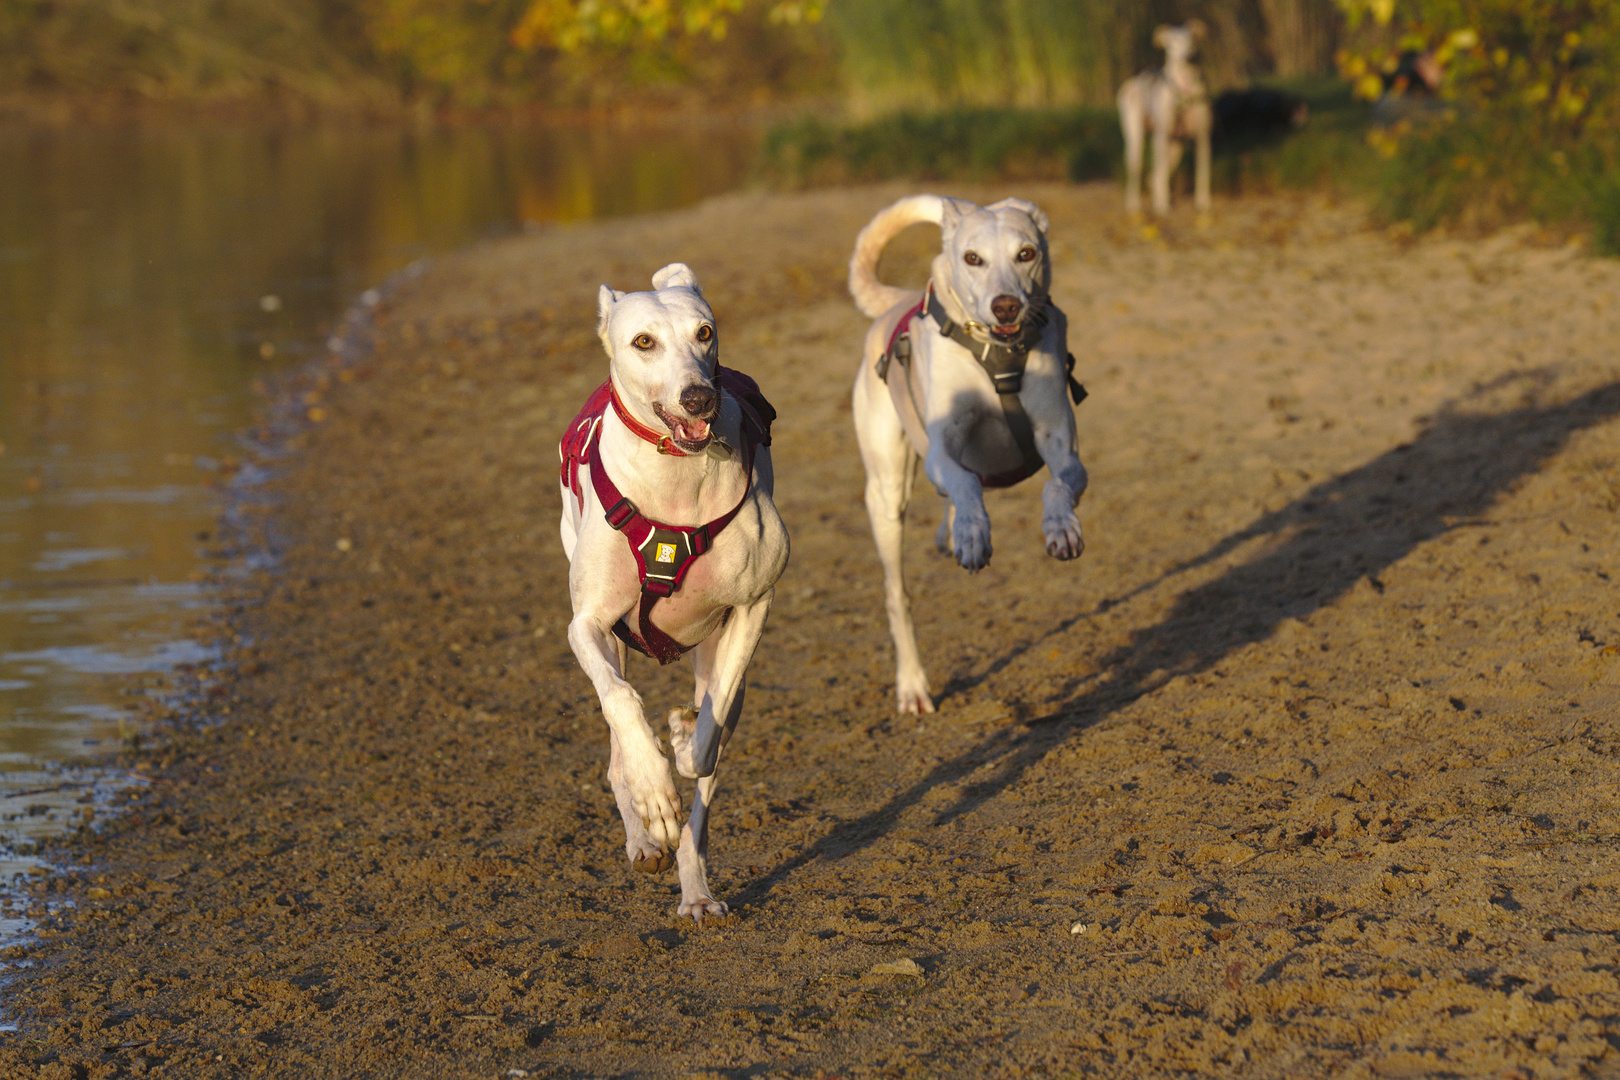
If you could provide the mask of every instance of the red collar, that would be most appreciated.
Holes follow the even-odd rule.
[[[610,400],[614,410],[622,422],[639,438],[655,445],[659,453],[679,457],[691,456],[688,452],[677,446],[669,433],[661,434],[642,423],[630,414],[617,394],[616,389],[609,379]]]

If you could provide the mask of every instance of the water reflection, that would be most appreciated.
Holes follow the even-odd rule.
[[[72,131],[0,130],[0,879],[27,873],[29,842],[91,818],[113,788],[132,781],[76,766],[135,734],[132,695],[162,692],[176,666],[209,659],[187,630],[211,601],[206,581],[232,556],[216,540],[217,483],[232,468],[233,436],[250,422],[254,379],[310,356],[349,300],[413,260],[528,223],[560,222],[679,206],[737,186],[751,162],[755,138],[745,127],[685,123],[665,129],[531,128],[243,130],[223,127]],[[0,889],[0,939],[19,917]]]

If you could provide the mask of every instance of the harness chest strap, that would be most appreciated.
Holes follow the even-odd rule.
[[[693,562],[711,549],[714,539],[741,510],[751,489],[753,459],[756,446],[770,446],[769,426],[776,413],[747,375],[719,367],[716,381],[741,405],[745,487],[739,502],[727,512],[701,526],[675,526],[649,519],[617,488],[599,458],[600,420],[609,402],[622,411],[609,381],[594,393],[561,445],[563,482],[578,498],[582,496],[577,469],[582,463],[590,468],[592,486],[609,525],[625,535],[637,564],[642,592],[634,630],[621,619],[613,628],[616,635],[638,651],[669,664],[691,647],[681,645],[651,622],[651,609],[657,600],[678,590]],[[673,446],[666,452],[656,438],[641,437],[660,446],[660,451],[689,456]]]
[[[1009,487],[1036,473],[1044,464],[1034,443],[1033,427],[1019,396],[1029,351],[1040,341],[1051,313],[1047,302],[1031,308],[1018,337],[1005,342],[993,340],[981,342],[948,316],[929,283],[921,300],[901,317],[891,335],[888,347],[876,363],[877,375],[887,383],[891,359],[901,363],[906,406],[916,412],[910,381],[911,324],[922,313],[934,319],[941,333],[974,354],[991,379],[1010,432],[1025,462],[1021,468],[979,479],[987,487]],[[1066,377],[1069,395],[1076,406],[1089,395],[1073,375],[1076,359],[1071,351],[1066,358]]]

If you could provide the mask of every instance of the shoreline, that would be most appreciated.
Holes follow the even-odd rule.
[[[921,492],[906,546],[921,641],[942,712],[920,720],[892,714],[890,652],[848,420],[847,380],[864,325],[842,291],[849,243],[873,211],[909,189],[892,184],[789,195],[733,194],[681,211],[537,230],[443,256],[372,305],[371,355],[281,392],[306,418],[270,482],[282,564],[244,579],[225,607],[224,667],[198,687],[223,717],[138,758],[158,782],[81,855],[98,867],[64,879],[79,914],[28,952],[43,964],[11,988],[23,1031],[0,1039],[0,1063],[23,1074],[352,1076],[413,1070],[447,1076],[900,1073],[1161,1075],[1180,1070],[1377,1071],[1437,1060],[1461,1072],[1612,1067],[1620,880],[1620,762],[1601,719],[1620,706],[1620,620],[1601,592],[1620,476],[1620,369],[1601,350],[1620,335],[1620,266],[1515,240],[1395,242],[1317,195],[1220,201],[1208,231],[1177,215],[1150,241],[1124,221],[1114,186],[1018,185],[1053,217],[1054,284],[1091,397],[1077,413],[1094,488],[1080,505],[1090,547],[1074,570],[1044,560],[1031,484],[992,497],[996,562],[974,578],[930,555],[934,499]],[[726,332],[722,362],[756,376],[777,408],[778,503],[795,541],[715,808],[711,881],[737,914],[703,933],[672,918],[676,887],[625,868],[596,701],[566,646],[566,568],[556,541],[555,437],[607,368],[594,332],[596,284],[643,290],[654,268],[691,263]],[[632,679],[655,712],[689,687],[685,668],[633,664]],[[926,274],[928,238],[912,237],[884,263],[889,281]],[[985,202],[1009,191],[950,188]]]

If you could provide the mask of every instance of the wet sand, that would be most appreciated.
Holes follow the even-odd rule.
[[[842,288],[854,232],[903,187],[728,197],[677,213],[558,229],[474,247],[399,285],[375,310],[357,358],[307,372],[277,399],[307,417],[272,460],[277,475],[237,516],[279,564],[230,586],[227,667],[197,674],[194,724],[129,763],[155,782],[106,828],[60,853],[80,869],[38,889],[38,902],[77,899],[24,954],[38,965],[6,991],[24,1026],[0,1045],[0,1070],[39,1077],[674,1076],[1588,1076],[1620,1064],[1620,267],[1517,231],[1482,240],[1409,239],[1368,228],[1357,208],[1306,195],[1224,201],[1205,230],[1180,211],[1156,237],[1125,222],[1113,187],[1017,186],[1051,214],[1055,288],[1090,397],[1079,409],[1088,551],[1074,564],[1043,555],[1037,482],[990,496],[995,559],[974,577],[931,551],[939,500],[920,492],[906,549],[921,643],[941,711],[920,720],[892,711],[892,659],[849,419],[848,390],[864,324]],[[711,823],[711,882],[735,914],[700,931],[673,916],[677,883],[631,872],[604,773],[607,740],[593,694],[566,646],[566,566],[557,536],[556,438],[607,368],[594,332],[596,286],[643,290],[655,268],[677,259],[693,265],[721,321],[724,362],[754,375],[776,406],[777,501],[794,539]],[[656,716],[689,694],[689,673],[635,658],[631,674]],[[917,229],[884,265],[888,280],[920,283],[934,238]],[[947,189],[983,201],[1015,190]]]

